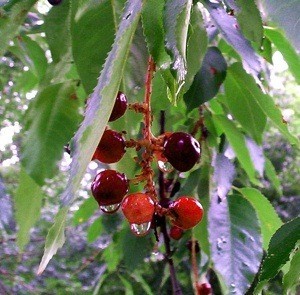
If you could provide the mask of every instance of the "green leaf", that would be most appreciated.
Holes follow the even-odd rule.
[[[188,28],[190,19],[190,15],[192,4],[192,0],[167,0],[165,5],[164,16],[164,27],[166,34],[165,42],[165,46],[172,58],[171,70],[178,84],[179,84],[179,90],[184,83],[187,72],[186,49],[187,40],[188,34]]]
[[[266,157],[265,158],[265,173],[267,177],[271,182],[274,187],[280,196],[283,194],[281,184],[276,172],[276,171],[271,161]]]
[[[247,39],[256,43],[259,48],[261,44],[263,36],[263,30],[262,19],[260,13],[256,4],[254,0],[237,0],[236,3],[239,7],[240,8],[236,13],[237,19],[239,23],[242,32]]]
[[[187,57],[187,71],[186,80],[184,86],[184,93],[188,90],[193,82],[195,76],[200,69],[204,57],[207,50],[208,40],[206,31],[204,27],[203,18],[200,10],[198,5],[193,5],[190,20],[190,24],[188,32],[187,51],[186,53]]]
[[[74,141],[75,150],[73,154],[73,160],[71,165],[70,176],[66,189],[63,194],[63,201],[65,205],[60,212],[56,219],[56,222],[50,231],[47,237],[44,255],[38,273],[42,273],[48,263],[59,247],[63,246],[64,240],[64,236],[65,220],[68,209],[73,199],[83,177],[86,169],[104,131],[114,104],[115,98],[118,92],[130,45],[140,16],[142,5],[142,1],[138,0],[134,0],[129,2],[124,12],[124,16],[120,24],[113,47],[108,56],[94,92],[89,100],[84,121],[77,132]]]
[[[243,135],[234,124],[234,123],[222,115],[216,115],[212,117],[214,121],[218,126],[225,134],[236,155],[236,156],[240,163],[242,167],[248,175],[251,182],[255,184],[259,184],[256,178],[256,171],[252,161],[250,155],[249,151],[246,145],[245,138]]]
[[[106,1],[88,1],[83,8],[82,8],[75,14],[71,29],[72,37],[72,47],[74,60],[80,77],[87,94],[90,94],[93,90],[97,83],[97,79],[113,43],[114,39],[115,30],[113,1],[104,0]]]
[[[225,99],[226,104],[234,118],[239,121],[242,126],[258,143],[262,143],[262,134],[264,130],[266,123],[266,116],[257,102],[257,97],[263,95],[260,91],[256,84],[254,80],[251,76],[240,76],[240,72],[243,72],[242,66],[239,64],[234,64],[228,68],[227,75],[225,82],[225,90],[226,94]],[[243,86],[247,83],[247,87]]]
[[[142,13],[142,21],[144,33],[149,51],[153,58],[156,64],[160,67],[165,63],[169,61],[170,59],[165,50],[165,46],[164,42],[165,36],[163,25],[163,19],[164,1],[158,0],[149,0],[145,2]]]
[[[37,42],[33,40],[29,37],[25,35],[20,36],[17,41],[15,41],[16,47],[17,45],[20,49],[14,52],[13,47],[9,49],[13,52],[16,53],[17,57],[22,61],[24,65],[27,65],[34,74],[39,81],[41,81],[44,77],[48,66],[47,61],[44,50],[41,47]]]
[[[266,197],[262,194],[256,189],[252,188],[243,188],[238,190],[252,205],[255,209],[257,213],[261,226],[262,235],[263,239],[263,245],[265,250],[267,250],[271,238],[278,228],[282,227],[282,222],[278,216],[274,208]]]
[[[284,0],[286,1],[278,0],[263,0],[262,3],[264,7],[264,10],[268,16],[272,20],[281,28],[284,30],[287,36],[297,50],[300,51],[300,37],[299,33],[300,29],[300,18],[299,14],[300,8],[300,2],[297,0]]]
[[[222,277],[227,289],[225,294],[245,294],[254,279],[259,268],[263,252],[261,240],[260,225],[255,211],[251,204],[245,199],[238,195],[231,195],[220,202],[218,196],[215,192],[211,199],[211,205],[208,213],[209,227],[209,237],[211,248],[211,258],[214,264],[214,268]]]
[[[35,222],[39,219],[41,210],[43,193],[40,186],[21,168],[18,188],[16,192],[14,200],[15,206],[15,217],[19,228],[17,236],[17,244],[21,253],[24,249],[30,238],[30,229],[34,226]]]
[[[45,32],[48,45],[51,52],[51,55],[54,63],[58,63],[69,50],[71,50],[71,35],[70,31],[71,15],[71,4],[69,0],[66,0],[61,3],[62,4],[57,6],[53,6],[45,18],[44,27]]]
[[[299,285],[300,281],[300,252],[299,247],[291,260],[290,267],[289,271],[285,274],[283,278],[283,282],[284,290],[285,294],[296,294],[296,287]]]
[[[288,140],[291,144],[295,144],[300,143],[298,139],[292,135],[290,133],[285,123],[283,123],[282,116],[280,111],[273,100],[269,95],[263,93],[260,89],[256,84],[253,77],[245,72],[240,63],[235,63],[229,68],[228,73],[232,82],[235,83],[235,91],[241,93],[246,93],[255,101],[262,111]],[[257,120],[260,120],[259,116],[255,116]],[[262,123],[260,123],[259,128],[262,129]]]
[[[109,272],[112,272],[117,270],[119,264],[122,257],[122,253],[120,250],[118,245],[113,241],[109,245],[103,252],[103,257],[107,265],[107,268]]]
[[[267,256],[263,262],[260,272],[259,279],[259,284],[257,288],[258,289],[267,281],[273,278],[286,263],[289,259],[295,248],[299,242],[300,238],[300,217],[298,217],[288,222],[279,228],[276,232],[271,239],[268,250]]]
[[[295,78],[296,82],[300,84],[300,70],[299,72],[300,64],[300,59],[299,55],[295,50],[290,43],[285,37],[283,33],[279,30],[274,28],[269,27],[265,27],[265,28],[264,32],[267,37],[275,46],[282,54],[289,67],[289,69]]]
[[[19,1],[12,6],[10,10],[5,15],[3,10],[1,11],[0,20],[0,33],[1,31],[0,37],[1,41],[0,46],[0,56],[4,55],[9,45],[9,41],[11,41],[18,33],[19,27],[23,24],[27,14],[30,10],[37,0],[22,0],[24,1]]]
[[[222,3],[214,3],[208,0],[202,0],[205,6],[208,10],[213,20],[226,42],[230,44],[236,51],[241,57],[243,61],[243,65],[247,71],[252,73],[255,77],[260,71],[261,67],[260,61],[249,41],[245,38],[237,24],[236,19],[228,14],[225,10]]]
[[[55,218],[55,221],[53,225],[50,229],[47,235],[46,240],[44,252],[42,259],[39,266],[37,274],[40,275],[45,269],[50,260],[56,253],[58,249],[62,247],[65,241],[65,235],[64,233],[65,229],[65,225],[68,211],[69,207],[64,207],[59,210],[59,211]]]
[[[124,262],[127,268],[131,270],[135,270],[144,260],[145,257],[150,253],[152,245],[151,238],[150,236],[138,237],[137,237],[130,231],[129,226],[122,234],[121,238],[117,241],[121,244],[122,249]]]
[[[78,109],[79,103],[78,99],[73,99],[72,95],[76,92],[73,83],[69,81],[63,84],[55,84],[47,87],[42,90],[35,99],[34,103],[29,110],[29,116],[30,124],[23,148],[22,159],[22,164],[29,175],[41,186],[44,182],[45,178],[51,178],[54,174],[56,170],[56,163],[61,157],[63,153],[63,148],[71,138],[79,123],[79,116]]]
[[[209,47],[204,58],[201,68],[196,75],[192,84],[190,88],[184,95],[184,99],[189,111],[198,107],[205,102],[213,98],[218,92],[220,87],[224,80],[226,76],[226,72],[227,66],[226,62],[220,50],[216,47]]]
[[[125,288],[125,295],[134,295],[133,287],[132,286],[130,282],[122,276],[120,274],[119,277],[123,284]]]
[[[140,273],[136,272],[132,275],[136,282],[138,282],[141,286],[145,292],[145,294],[150,295],[154,295],[154,294],[151,289],[151,288],[147,282],[142,276]]]
[[[104,228],[102,222],[102,216],[98,218],[91,224],[91,225],[88,229],[87,235],[87,239],[89,243],[91,243],[95,241],[101,234],[102,233]]]
[[[73,222],[75,226],[87,221],[94,213],[99,207],[98,203],[96,201],[93,197],[90,197],[83,202],[80,207],[75,213],[73,218]]]

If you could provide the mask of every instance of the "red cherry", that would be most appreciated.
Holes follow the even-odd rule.
[[[100,206],[107,206],[121,203],[122,200],[128,191],[128,181],[125,175],[114,170],[104,170],[97,174],[91,186],[91,190],[94,197]]]
[[[202,206],[199,201],[193,198],[184,196],[181,196],[170,205],[169,209],[173,216],[172,223],[172,224],[185,230],[193,227],[198,224],[201,220],[203,216],[203,210]]]
[[[121,92],[118,92],[113,109],[109,119],[109,123],[110,122],[114,121],[123,116],[125,112],[127,109],[128,104],[127,102],[127,98],[125,94]]]
[[[142,224],[146,223],[151,222],[155,209],[155,205],[153,199],[152,201],[151,197],[146,194],[142,193],[132,193],[124,198],[122,203],[121,206],[123,212],[126,218],[130,224]]]
[[[62,0],[48,0],[49,4],[50,4],[54,6],[61,4]]]
[[[93,156],[92,160],[96,159],[104,163],[108,164],[117,162],[122,158],[125,153],[125,141],[122,135],[122,134],[112,130],[105,130]]]
[[[172,226],[170,230],[170,233],[169,234],[171,238],[175,240],[179,240],[182,236],[183,234],[183,230],[180,228],[176,226]]]
[[[173,167],[179,171],[184,172],[190,170],[196,163],[199,159],[200,155],[200,146],[199,142],[188,133],[180,132],[175,132],[168,137],[165,141],[164,146],[164,150],[163,155],[166,157]]]
[[[212,289],[210,283],[201,283],[203,284],[198,283],[197,286],[197,295],[211,295],[212,293]]]

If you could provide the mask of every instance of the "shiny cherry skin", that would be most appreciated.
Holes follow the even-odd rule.
[[[184,230],[178,227],[173,225],[170,230],[169,235],[172,239],[177,240],[179,240],[182,236],[184,231],[182,231]]]
[[[149,195],[148,195],[144,193],[132,193],[125,197],[122,202],[121,207],[124,214],[124,215],[130,224],[141,224],[149,222],[151,222],[155,210],[155,206],[154,202]]]
[[[164,145],[164,149],[163,154],[174,168],[181,172],[185,172],[191,169],[196,163],[199,159],[200,155],[200,146],[199,142],[188,133],[180,132],[174,132],[165,140]]]
[[[119,161],[123,156],[125,153],[125,141],[121,133],[119,133],[113,130],[109,130],[109,129],[104,131],[103,135],[99,143],[93,156],[92,160],[98,160],[104,163],[110,164],[111,163],[115,163]]]
[[[203,208],[200,202],[194,198],[185,196],[180,196],[177,200],[173,201],[169,207],[171,213],[173,218],[172,220],[172,224],[175,225],[180,228],[186,230],[191,228],[195,226],[202,220],[203,214]]]
[[[48,0],[49,4],[50,4],[54,6],[58,5],[62,3],[62,0]]]
[[[113,109],[109,119],[109,123],[110,122],[114,121],[123,116],[127,109],[128,105],[127,98],[125,94],[119,91],[117,95]]]
[[[123,198],[127,194],[128,190],[128,181],[126,175],[113,170],[104,170],[97,174],[91,186],[91,190],[94,197],[100,206],[107,206],[121,203]]]

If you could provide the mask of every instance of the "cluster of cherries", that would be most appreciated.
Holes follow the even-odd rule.
[[[203,214],[203,209],[199,201],[191,197],[186,196],[182,196],[173,201],[168,201],[167,205],[161,206],[157,200],[148,192],[144,193],[142,192],[127,194],[129,190],[129,181],[125,174],[112,170],[104,170],[97,174],[91,186],[92,193],[99,205],[101,210],[106,213],[115,213],[120,206],[124,215],[130,224],[130,227],[133,233],[139,236],[147,234],[150,230],[154,215],[163,215],[168,216],[173,226],[170,231],[170,236],[175,239],[179,239],[184,231],[193,227],[201,221]],[[181,172],[189,171],[196,163],[199,159],[200,155],[200,145],[191,135],[183,132],[165,133],[161,138],[159,148],[153,151],[158,160],[165,163],[168,162],[176,169]],[[117,162],[122,158],[126,151],[126,147],[131,147],[132,141],[126,142],[122,133],[106,128],[91,160],[97,160],[109,164]],[[118,92],[112,112],[109,121],[114,121],[123,116],[128,107],[127,97],[121,92]]]

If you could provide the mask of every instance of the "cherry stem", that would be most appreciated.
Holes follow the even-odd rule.
[[[146,147],[144,152],[142,156],[143,160],[141,161],[142,171],[142,175],[147,175],[147,182],[145,186],[145,190],[156,202],[157,196],[156,191],[153,182],[153,175],[154,173],[151,167],[151,163],[153,160],[153,150],[151,147],[152,140],[154,137],[152,136],[151,127],[152,120],[151,105],[152,80],[155,69],[155,64],[153,58],[150,56],[148,60],[148,66],[145,84],[144,108],[145,108],[143,113],[144,117],[144,123],[145,125],[143,130],[144,140],[148,141],[150,147]]]
[[[195,295],[197,295],[198,294],[197,287],[198,280],[199,274],[197,262],[196,251],[196,241],[193,233],[192,240],[191,257],[192,270],[193,274],[193,279],[194,291]]]
[[[170,239],[167,228],[166,220],[165,216],[162,216],[161,220],[161,224],[160,228],[163,235],[165,247],[166,254],[166,258],[168,262],[170,271],[171,282],[172,284],[173,294],[179,295],[183,295],[181,288],[176,276],[176,271],[174,265],[170,243]],[[159,170],[159,192],[160,200],[167,199],[167,197],[165,193],[165,187],[164,174],[163,172]],[[162,135],[165,131],[165,112],[161,110],[160,117],[160,132]]]

